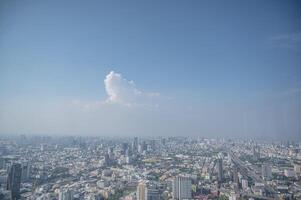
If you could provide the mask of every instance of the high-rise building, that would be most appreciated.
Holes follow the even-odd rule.
[[[190,177],[181,176],[177,176],[173,181],[172,189],[173,195],[173,199],[176,200],[191,199],[191,181]]]
[[[223,162],[221,158],[217,160],[217,168],[218,176],[218,180],[220,183],[223,182]]]
[[[7,181],[7,190],[10,190],[11,194],[11,200],[15,200],[20,199],[20,186],[21,182],[22,170],[21,164],[17,163],[14,163],[10,168]]]
[[[145,200],[147,199],[146,194],[146,183],[143,181],[139,182],[139,183],[137,187],[137,192],[136,194],[137,200]]]
[[[132,142],[132,147],[133,153],[136,153],[138,150],[138,139],[139,138],[135,137],[133,143]]]
[[[268,180],[270,180],[272,178],[271,167],[267,165],[262,165],[262,175],[263,179]]]

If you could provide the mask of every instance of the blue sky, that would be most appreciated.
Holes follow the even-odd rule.
[[[300,122],[301,56],[301,4],[297,1],[84,1],[0,1],[0,126],[0,133],[65,134],[145,134],[150,133],[136,124],[154,124],[146,127],[159,135],[183,134],[179,130],[195,135],[237,136],[244,132],[243,136],[254,137],[287,134],[295,138],[301,132]],[[103,81],[111,71],[120,76],[121,84],[113,78],[108,84],[115,87],[119,100],[108,105],[115,111],[103,109],[110,96]],[[125,129],[100,128],[107,113],[115,113],[105,122],[109,124],[118,124]],[[70,101],[79,103],[81,108],[93,104],[94,110],[83,113]],[[69,128],[80,121],[86,121],[86,127]],[[124,122],[129,113],[140,116]],[[65,119],[71,112],[76,112],[71,120]],[[34,114],[38,119],[24,119]],[[169,129],[168,123],[179,124]],[[259,120],[259,116],[266,116],[265,120]],[[133,79],[134,87],[127,82]],[[67,120],[65,124],[57,125],[63,120]],[[246,120],[240,121],[241,116],[246,116]],[[234,119],[226,123],[228,116]],[[121,116],[119,122],[114,115]],[[137,97],[135,90],[142,93]],[[152,120],[153,114],[158,120]],[[128,101],[119,106],[121,101]],[[42,114],[46,119],[39,119]],[[53,130],[54,126],[62,129]],[[274,120],[276,114],[280,118]]]

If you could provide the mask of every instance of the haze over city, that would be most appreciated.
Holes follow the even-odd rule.
[[[100,0],[0,0],[0,200],[296,200],[301,199],[301,0],[230,0],[226,1],[208,0],[115,0],[106,1]]]
[[[296,1],[148,1],[89,1],[84,4],[80,1],[0,1],[0,135],[18,135],[22,134],[60,136],[70,135],[95,136],[187,136],[241,138],[300,139],[301,121],[301,21],[300,2]]]

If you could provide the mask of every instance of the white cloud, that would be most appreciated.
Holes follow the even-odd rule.
[[[106,100],[106,103],[115,103],[129,106],[134,105],[150,105],[151,102],[153,98],[160,95],[157,93],[151,93],[143,92],[137,88],[135,84],[132,80],[130,81],[122,77],[121,73],[116,73],[112,70],[110,73],[106,75],[106,77],[104,81],[105,89],[107,93],[108,96]]]
[[[113,72],[115,71],[111,71],[105,76],[104,82],[105,90],[107,94],[107,99],[100,101],[89,101],[73,100],[71,103],[72,105],[80,108],[84,111],[94,111],[100,109],[104,109],[110,105],[118,105],[118,107],[123,106],[129,107],[134,106],[136,107],[150,109],[157,108],[160,100],[162,100],[159,93],[151,93],[142,91],[137,88],[133,80],[130,81],[122,77],[122,74]]]

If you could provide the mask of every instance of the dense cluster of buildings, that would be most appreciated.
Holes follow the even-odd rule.
[[[227,199],[231,200],[244,199],[301,199],[301,143],[261,142],[250,140],[233,140],[175,137],[145,138],[109,138],[87,137],[63,137],[59,138],[27,136],[23,135],[17,138],[0,138],[0,200],[12,199],[41,200],[93,200],[112,199],[135,200],[157,200],[172,199],[176,200],[193,199]]]

